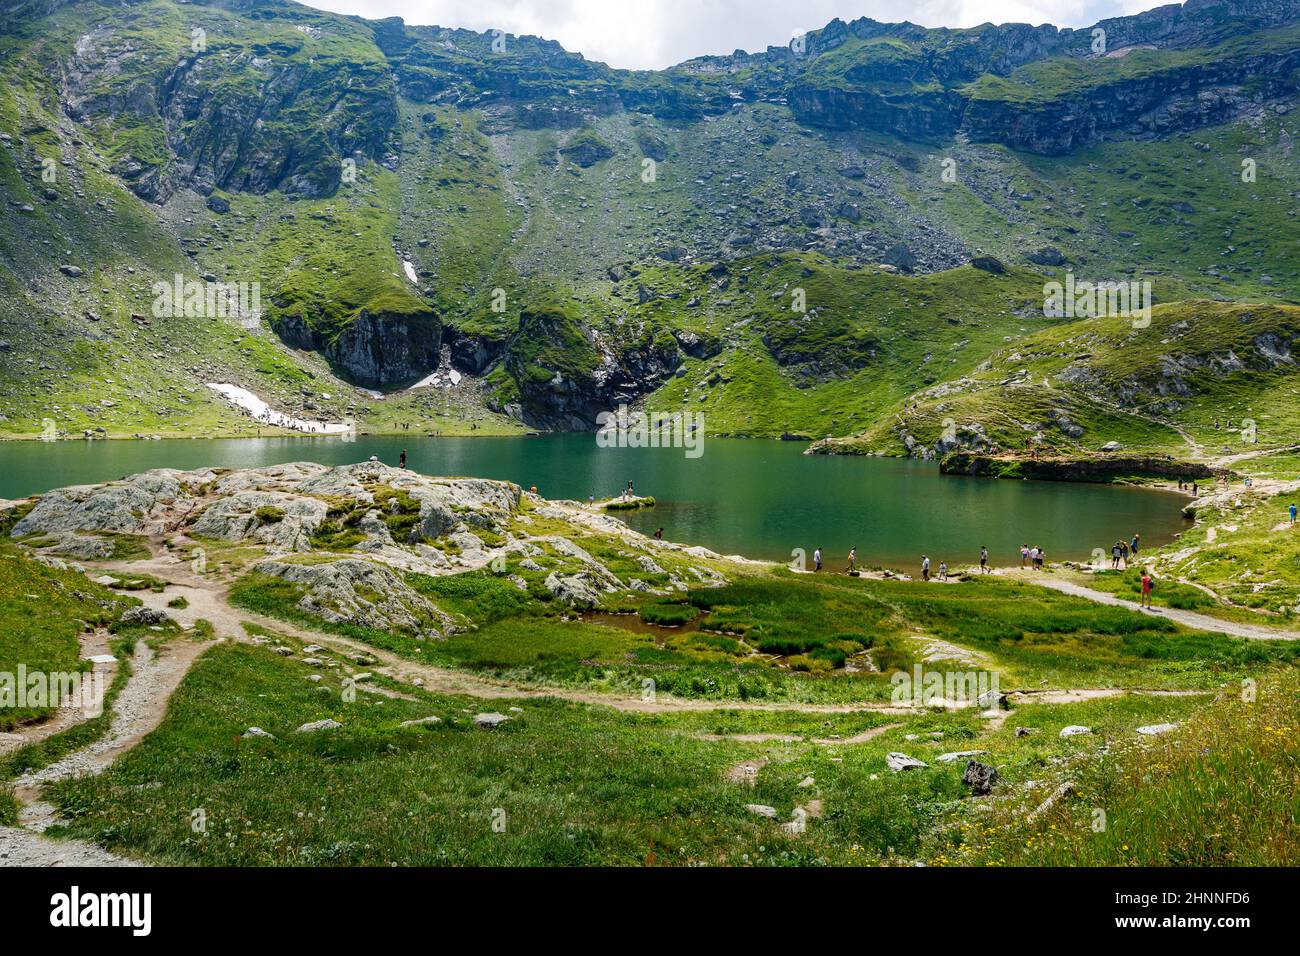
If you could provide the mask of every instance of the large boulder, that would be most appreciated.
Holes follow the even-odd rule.
[[[322,499],[269,491],[243,491],[219,499],[205,509],[192,525],[192,531],[201,536],[229,541],[254,540],[282,552],[303,552],[312,550],[311,538],[326,517],[328,506]]]
[[[1000,778],[995,767],[971,759],[967,764],[963,777],[963,783],[971,788],[972,792],[977,795],[987,795],[997,784]]]
[[[11,532],[14,537],[42,533],[85,531],[108,531],[135,534],[152,534],[164,531],[168,512],[187,492],[186,481],[193,474],[167,469],[160,469],[132,476],[108,484],[75,486],[57,489],[42,495],[32,510],[15,525]]]
[[[98,561],[111,559],[117,548],[112,538],[92,535],[83,535],[70,532],[58,534],[53,543],[42,545],[42,550],[47,553],[52,553],[83,560]]]
[[[985,755],[988,751],[980,750],[968,750],[964,751],[949,752],[939,755],[937,759],[939,762],[948,763],[961,759],[968,759],[976,756]]]
[[[366,489],[378,485],[404,492],[419,505],[419,520],[412,532],[413,539],[436,539],[457,531],[475,527],[499,532],[518,508],[523,490],[512,482],[470,478],[434,478],[406,469],[391,467],[379,462],[363,462],[334,469],[301,483],[297,490],[304,493],[352,497],[370,503],[374,498]]]
[[[914,255],[905,243],[896,243],[887,250],[882,257],[882,262],[895,268],[904,273],[911,273],[915,270],[917,262]]]
[[[297,728],[294,732],[299,734],[306,733],[312,733],[340,729],[344,726],[341,723],[331,718],[327,718],[317,721],[305,723]]]
[[[895,772],[899,772],[914,769],[919,769],[927,767],[927,764],[920,760],[900,752],[889,752],[886,757],[886,762],[888,769]]]
[[[601,594],[594,575],[587,571],[567,575],[552,571],[544,581],[544,586],[555,598],[575,608],[584,609],[592,608],[600,602]]]
[[[419,534],[429,538],[437,538],[459,529],[462,524],[490,531],[500,531],[519,506],[522,490],[513,483],[478,479],[425,479],[414,482],[398,482],[393,485],[405,490],[420,503]]]
[[[297,605],[298,609],[333,623],[344,623],[375,629],[408,633],[419,638],[440,638],[459,629],[454,619],[408,585],[398,574],[386,567],[366,560],[346,558],[326,563],[304,564],[275,560],[263,561],[254,566],[254,571],[275,576],[300,586],[305,592]]]
[[[257,468],[241,469],[223,474],[214,481],[213,490],[216,494],[226,495],[244,491],[283,491],[292,489],[301,493],[328,494],[323,490],[308,490],[307,483],[312,479],[338,471],[330,466],[313,462],[290,462]]]
[[[367,551],[385,549],[391,544],[403,546],[475,529],[501,533],[520,504],[522,490],[511,482],[469,478],[436,478],[373,460],[333,467],[304,461],[236,471],[221,476],[214,484],[214,493],[227,496],[249,495],[238,502],[221,505],[208,519],[230,533],[253,537],[284,550],[306,550],[290,528],[272,528],[235,520],[248,512],[246,505],[256,502],[255,493],[291,495],[299,500],[319,499],[319,506],[306,504],[295,509],[291,516],[304,518],[307,535],[316,529],[330,500],[380,506],[376,499],[382,497],[388,510],[418,508],[418,520],[403,541],[389,541],[377,524],[382,515],[366,519]],[[265,505],[288,511],[283,505],[266,498]],[[432,559],[441,563],[441,554]],[[388,494],[386,488],[400,494]]]
[[[555,552],[565,557],[575,559],[583,564],[578,574],[586,581],[599,590],[612,591],[617,590],[622,586],[619,578],[611,572],[598,560],[580,546],[562,536],[553,536],[544,539]],[[614,528],[609,530],[626,530]]]
[[[164,611],[140,605],[128,608],[121,616],[120,623],[126,625],[151,626],[162,626],[170,620],[169,615]]]
[[[1044,247],[1027,254],[1027,259],[1032,263],[1039,265],[1058,267],[1066,264],[1068,260],[1061,251],[1053,247]]]

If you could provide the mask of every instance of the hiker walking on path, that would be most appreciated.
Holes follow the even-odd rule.
[[[930,577],[930,560],[927,555],[923,555],[922,560],[922,577],[923,581],[929,581]]]
[[[981,547],[979,563],[980,565],[981,573],[990,573],[990,569],[988,567],[988,549],[986,545]]]
[[[1297,517],[1297,505],[1293,502],[1289,507],[1289,518],[1290,526],[1294,528]]]
[[[1112,569],[1118,569],[1123,550],[1123,546],[1120,541],[1116,541],[1112,546],[1111,550],[1112,560]]]
[[[1141,577],[1141,606],[1148,609],[1152,607],[1151,600],[1151,596],[1153,588],[1153,580],[1149,570],[1144,570]]]
[[[822,551],[820,547],[815,549],[813,557],[814,563],[814,570],[819,572],[822,568]]]
[[[1022,544],[1020,549],[1021,567],[1023,568],[1027,566],[1030,550],[1028,544]]]
[[[851,573],[856,570],[856,547],[852,547],[848,555],[846,571]]]

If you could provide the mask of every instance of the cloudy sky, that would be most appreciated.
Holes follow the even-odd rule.
[[[1083,27],[1108,17],[1134,13],[1161,5],[1161,0],[1072,0],[1064,5],[1057,0],[303,0],[313,7],[373,18],[400,16],[408,23],[483,30],[501,29],[513,34],[531,34],[558,41],[567,49],[622,68],[662,68],[699,55],[729,53],[738,48],[753,52],[788,41],[795,34],[820,27],[837,16],[847,21],[864,15],[885,22],[909,21],[929,26],[967,27],[986,22],[1054,23],[1059,26]]]

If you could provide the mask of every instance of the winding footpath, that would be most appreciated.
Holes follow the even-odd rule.
[[[193,664],[215,641],[188,641],[181,637],[165,644],[157,654],[143,640],[136,643],[130,678],[113,704],[111,725],[105,735],[80,750],[69,753],[44,768],[23,775],[13,781],[14,792],[20,803],[19,827],[0,827],[0,866],[139,866],[140,862],[110,852],[94,844],[79,840],[54,840],[43,836],[44,829],[57,820],[55,808],[39,800],[40,788],[47,783],[103,772],[119,757],[140,742],[163,721],[171,696]]]
[[[795,702],[712,701],[658,696],[634,698],[568,688],[520,685],[411,660],[338,635],[318,631],[231,606],[226,586],[214,575],[198,575],[185,563],[165,553],[143,561],[90,563],[94,570],[116,570],[151,574],[167,582],[165,593],[143,591],[136,594],[146,605],[167,611],[182,627],[192,628],[200,618],[211,623],[216,639],[204,641],[177,638],[165,643],[156,655],[144,640],[137,644],[129,680],[115,702],[109,732],[91,744],[13,782],[21,807],[18,827],[0,827],[0,866],[137,866],[145,864],[85,841],[48,838],[42,831],[57,820],[56,808],[40,800],[40,787],[51,782],[102,772],[163,722],[171,696],[196,660],[210,648],[224,641],[251,642],[245,622],[305,643],[316,643],[341,654],[364,653],[378,662],[370,669],[405,684],[436,693],[491,700],[549,698],[636,714],[729,710],[838,714],[866,712],[905,716],[918,714],[917,708],[881,702],[830,704]],[[1033,576],[1032,583],[1095,602],[1167,617],[1189,627],[1264,640],[1300,640],[1300,634],[1226,621],[1193,612],[1171,609],[1146,612],[1133,602],[1049,575]],[[1039,689],[1007,692],[1018,703],[1064,703],[1126,694],[1201,693],[1142,689]],[[845,739],[828,738],[806,741],[819,747],[863,743],[900,725],[891,723]],[[750,742],[801,742],[801,738],[783,734],[702,736],[706,739],[732,739]],[[182,609],[166,607],[171,600],[183,596],[189,605]]]
[[[1055,578],[1049,575],[1041,575],[1033,578],[1031,583],[1102,604],[1126,608],[1136,613],[1170,619],[1192,629],[1222,633],[1255,640],[1300,640],[1300,632],[1284,630],[1226,620],[1191,611],[1164,607],[1145,609],[1138,604],[1109,593],[1095,590],[1079,584]]]

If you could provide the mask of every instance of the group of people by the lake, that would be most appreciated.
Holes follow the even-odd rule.
[[[1031,547],[1027,544],[1022,544],[1020,551],[1020,563],[1022,568],[1029,567],[1035,570],[1042,570],[1045,559],[1045,549],[1037,545]]]
[[[857,564],[857,550],[855,545],[849,551],[845,568],[845,573],[856,576],[860,573]],[[980,573],[993,573],[988,565],[989,555],[987,546],[982,546],[979,558]],[[821,547],[816,547],[813,553],[813,572],[823,571],[824,563],[823,551]],[[931,560],[928,555],[922,555],[921,568],[921,579],[928,582],[931,578]],[[949,569],[946,561],[940,561],[937,568],[937,580],[948,581]]]
[[[1141,533],[1135,532],[1131,539],[1116,541],[1111,549],[1113,569],[1128,568],[1130,558],[1136,558],[1140,548]],[[1026,542],[1019,549],[1021,567],[1041,572],[1045,563],[1046,551],[1041,545],[1030,546]],[[853,576],[859,575],[856,546],[849,551],[844,572]],[[989,565],[989,548],[981,545],[978,562],[980,574],[991,574],[992,570]],[[922,554],[920,571],[921,581],[931,581],[932,561],[928,555]],[[813,553],[813,572],[821,572],[824,567],[823,549],[817,546]],[[937,566],[936,580],[947,581],[949,577],[949,565],[942,559]],[[1297,506],[1293,504],[1290,508],[1290,519],[1293,527],[1297,517]],[[1149,594],[1148,572],[1144,572],[1144,594]],[[656,537],[660,536],[661,528]]]
[[[931,562],[928,555],[922,555],[921,572],[923,581],[929,581],[931,578]],[[938,567],[938,580],[947,582],[948,577],[948,566],[946,561],[940,561]]]
[[[1111,546],[1112,569],[1128,568],[1130,557],[1136,558],[1140,548],[1140,533],[1135,533],[1129,541],[1118,540]]]

